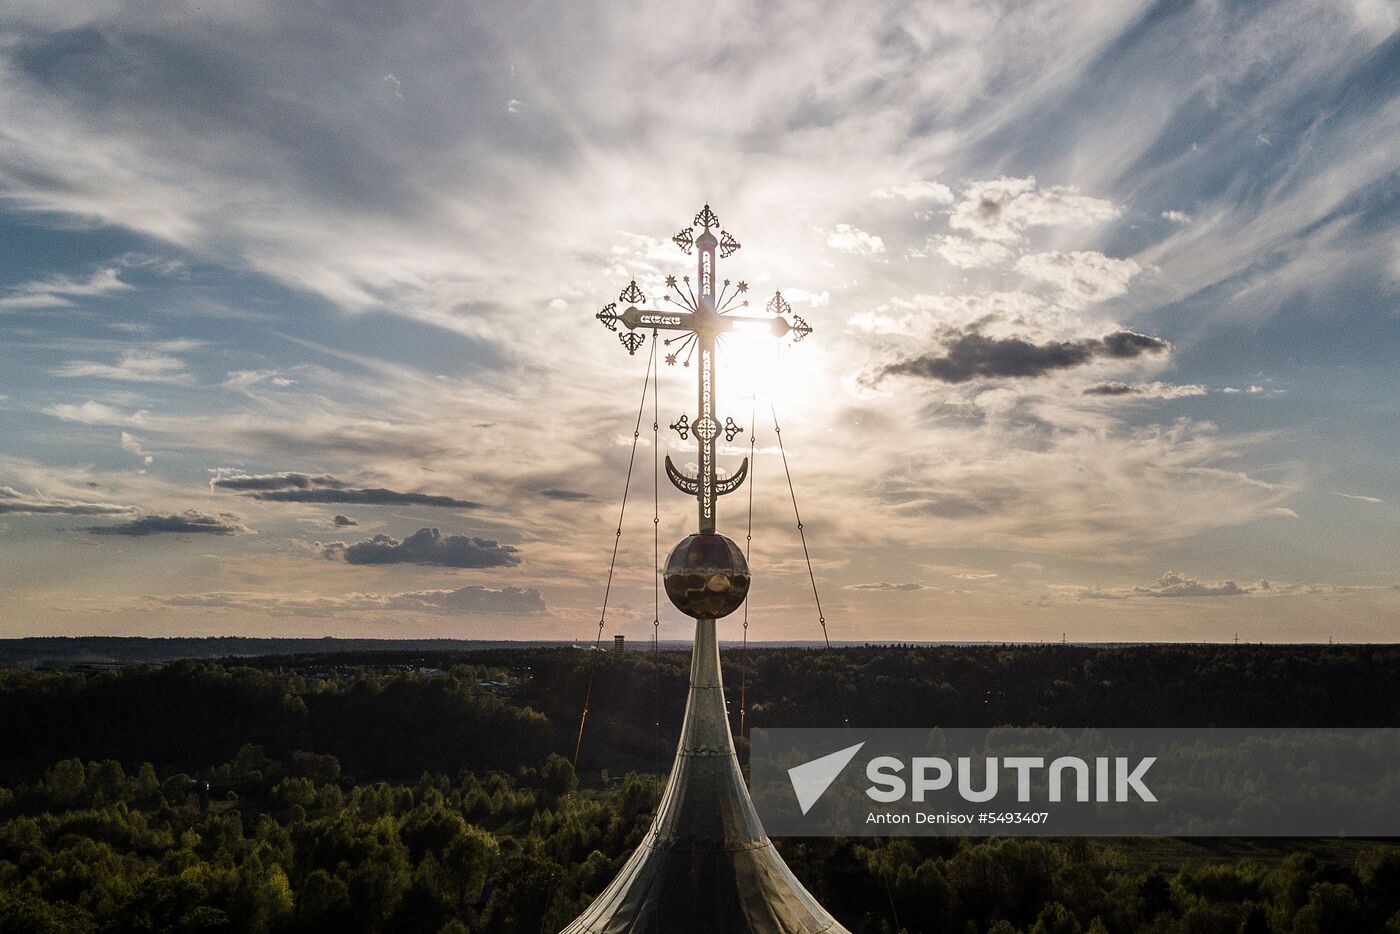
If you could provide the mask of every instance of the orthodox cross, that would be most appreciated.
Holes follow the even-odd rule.
[[[620,293],[618,302],[608,304],[595,316],[617,336],[630,355],[644,345],[647,330],[681,332],[665,340],[667,365],[675,365],[684,353],[682,365],[688,367],[693,354],[700,355],[697,375],[699,412],[693,422],[684,414],[670,426],[685,440],[694,433],[698,446],[698,474],[694,479],[681,473],[667,456],[665,462],[668,477],[678,489],[698,499],[700,533],[714,533],[716,525],[716,498],[740,487],[749,471],[747,457],[733,475],[719,480],[715,458],[717,437],[722,433],[729,442],[744,429],[727,416],[722,426],[714,415],[716,351],[722,336],[739,329],[759,329],[781,338],[791,334],[797,343],[813,331],[804,319],[794,313],[779,291],[766,303],[767,317],[734,313],[749,307],[747,282],[722,280],[717,290],[717,254],[726,259],[740,248],[740,243],[720,226],[719,219],[707,203],[691,224],[671,238],[686,255],[697,254],[696,279],[667,277],[665,301],[677,307],[673,310],[644,309],[648,299],[634,280]],[[627,331],[617,331],[620,323]]]

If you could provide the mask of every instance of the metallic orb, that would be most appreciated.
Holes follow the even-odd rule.
[[[680,611],[691,617],[717,619],[731,614],[741,606],[748,593],[751,579],[747,563],[740,548],[731,539],[716,533],[696,533],[682,540],[672,551],[665,566],[664,584],[667,595]]]

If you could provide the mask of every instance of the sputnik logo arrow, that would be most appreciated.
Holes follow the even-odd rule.
[[[809,811],[866,743],[862,742],[789,769],[788,773],[803,816]]]

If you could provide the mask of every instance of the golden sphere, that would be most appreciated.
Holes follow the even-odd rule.
[[[719,619],[732,613],[742,605],[750,586],[750,573],[742,551],[731,539],[717,533],[697,533],[687,537],[674,548],[667,560],[664,575],[664,585],[668,596],[676,607],[689,617]]]

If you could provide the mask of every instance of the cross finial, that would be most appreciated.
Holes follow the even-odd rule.
[[[613,332],[620,323],[627,329],[617,334],[621,344],[633,355],[644,343],[646,330],[680,332],[664,341],[667,347],[677,346],[663,358],[668,365],[674,365],[684,353],[684,365],[688,367],[693,353],[700,355],[697,371],[699,413],[693,420],[685,414],[672,425],[685,441],[692,433],[698,441],[699,475],[691,478],[678,471],[668,455],[666,471],[675,486],[698,499],[701,532],[714,532],[716,497],[738,489],[749,470],[747,458],[729,478],[719,479],[715,461],[717,437],[722,433],[729,442],[743,429],[728,417],[722,426],[714,414],[716,357],[720,341],[738,328],[755,328],[781,338],[791,335],[795,344],[813,331],[778,291],[766,304],[767,317],[737,313],[749,307],[746,281],[718,280],[717,259],[726,259],[741,247],[737,238],[720,228],[718,239],[710,230],[721,226],[719,218],[707,202],[692,223],[671,238],[686,256],[698,250],[696,278],[666,276],[664,301],[677,308],[665,311],[640,308],[648,299],[634,279],[619,295],[618,302],[607,305],[595,316]]]

